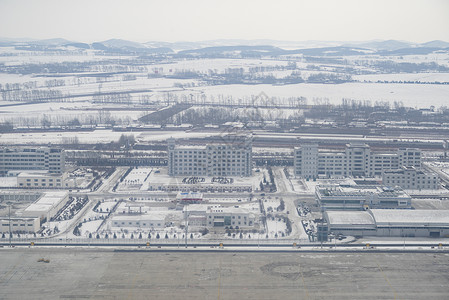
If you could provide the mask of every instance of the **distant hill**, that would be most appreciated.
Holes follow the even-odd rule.
[[[342,45],[347,47],[354,46],[358,47],[363,48],[378,50],[390,50],[388,51],[394,50],[412,47],[414,44],[412,43],[394,40],[383,40],[379,41],[357,42],[359,43],[350,42]]]
[[[420,47],[440,48],[449,48],[449,42],[445,42],[440,40],[433,40],[435,41],[431,41],[424,43],[419,44]]]
[[[253,46],[242,45],[238,46],[224,46],[210,47],[181,51],[177,54],[222,54],[232,52],[245,52],[252,51],[250,52],[271,53],[280,53],[285,51],[285,50],[272,46]]]
[[[63,45],[68,47],[69,47],[69,46],[78,48],[83,49],[89,49],[91,48],[89,44],[85,43],[71,43]]]
[[[30,44],[39,45],[41,45],[46,46],[44,45],[53,46],[59,46],[72,43],[74,42],[61,38],[54,38],[52,39],[36,40],[28,42]]]
[[[423,55],[438,51],[449,51],[449,42],[437,40],[421,43],[413,43],[405,41],[391,40],[379,40],[346,42],[336,41],[286,41],[263,39],[248,40],[238,39],[222,39],[193,42],[185,41],[175,42],[151,41],[142,43],[121,39],[112,39],[90,43],[76,42],[61,38],[34,40],[23,38],[0,38],[0,47],[11,47],[18,46],[24,48],[44,50],[62,46],[75,47],[81,49],[93,49],[109,52],[138,55],[167,54],[186,56],[218,57],[236,54],[244,57],[277,56],[277,55],[300,54],[311,56],[342,56],[372,54],[385,55]]]
[[[136,49],[143,48],[148,48],[143,44],[131,41],[120,39],[110,39],[105,41],[99,42],[100,43],[108,47],[113,48],[138,48]]]

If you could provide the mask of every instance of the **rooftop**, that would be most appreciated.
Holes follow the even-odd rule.
[[[404,210],[400,209],[396,210],[388,209],[373,209],[369,211],[371,212],[378,225],[387,224],[396,224],[400,223],[415,224],[444,224],[449,227],[449,210]]]
[[[331,224],[336,225],[345,225],[349,224],[354,225],[376,225],[373,216],[369,212],[365,211],[327,211],[326,213],[328,217],[327,219]]]

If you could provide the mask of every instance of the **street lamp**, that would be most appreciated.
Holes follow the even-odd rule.
[[[9,246],[12,247],[12,245],[11,242],[12,244],[11,237],[12,239],[11,224],[11,205],[8,206],[9,210]]]

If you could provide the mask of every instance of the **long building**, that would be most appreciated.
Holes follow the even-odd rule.
[[[406,166],[412,166],[417,168],[421,168],[421,150],[412,148],[400,149],[394,152],[373,152],[367,144],[347,144],[344,152],[318,151],[318,144],[304,144],[299,147],[295,147],[294,152],[294,162],[295,176],[310,179],[314,179],[320,177],[328,178],[357,176],[370,177],[381,176],[385,170],[397,169]]]
[[[388,170],[383,173],[382,180],[383,184],[389,186],[399,186],[404,189],[411,189],[415,190],[428,189],[439,189],[439,178],[437,174],[433,173],[425,172],[422,170],[418,170],[414,167],[404,167],[394,170]]]
[[[393,189],[384,186],[372,185],[316,185],[315,194],[316,199],[320,205],[322,211],[333,210],[363,210],[369,208],[376,208],[387,209],[398,208],[411,209],[411,197],[401,189],[397,187]]]
[[[65,160],[65,154],[62,149],[46,147],[30,147],[16,148],[0,147],[0,176],[5,176],[9,171],[16,170],[46,170],[50,173],[60,174],[64,172]]]
[[[252,140],[249,138],[241,138],[234,141],[210,144],[200,146],[196,145],[176,145],[175,139],[168,139],[168,168],[170,176],[178,176],[182,175],[193,176],[229,176],[248,177],[252,175]]]
[[[14,233],[37,233],[40,229],[40,219],[37,217],[18,217],[0,216],[0,232],[3,233],[9,232]]]
[[[374,209],[365,211],[347,211],[343,212],[332,211],[328,211],[323,214],[324,219],[326,220],[328,232],[339,234],[354,236],[376,236],[399,237],[432,237],[436,238],[445,237],[449,237],[449,210],[405,210],[383,209]]]

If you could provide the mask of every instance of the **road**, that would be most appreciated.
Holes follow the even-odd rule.
[[[281,197],[284,201],[285,205],[284,213],[289,212],[288,216],[291,222],[292,226],[292,232],[289,237],[290,238],[302,239],[307,238],[307,236],[301,223],[301,219],[297,213],[296,207],[297,207],[296,203],[298,199],[301,199],[301,195],[296,194],[289,183],[289,181],[286,177],[282,167],[274,168],[273,167],[273,171],[277,187],[277,191],[274,195]]]

